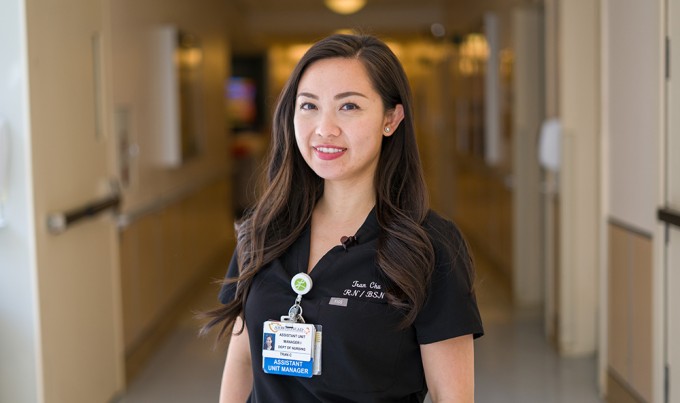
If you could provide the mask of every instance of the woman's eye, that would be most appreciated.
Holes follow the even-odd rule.
[[[353,103],[347,103],[342,105],[341,110],[355,110],[359,109],[359,106]]]
[[[305,102],[300,104],[300,109],[303,110],[311,110],[316,109],[316,106],[314,104],[307,102]]]

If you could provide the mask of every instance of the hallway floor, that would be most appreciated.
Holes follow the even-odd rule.
[[[602,402],[598,395],[596,379],[597,360],[595,356],[580,358],[561,358],[545,337],[543,325],[542,311],[521,311],[513,308],[511,294],[508,282],[478,257],[477,262],[477,285],[478,301],[485,329],[485,335],[475,342],[476,402],[531,403],[593,403]]]
[[[476,401],[483,403],[492,402],[515,403],[596,403],[601,401],[598,397],[596,386],[596,361],[594,357],[561,359],[544,337],[540,312],[520,312],[512,308],[510,291],[506,281],[483,261],[477,257],[477,292],[486,334],[476,341]],[[226,348],[222,346],[213,349],[213,337],[196,338],[198,324],[192,317],[191,312],[212,306],[216,300],[215,288],[211,287],[200,293],[174,331],[147,365],[129,385],[127,393],[119,403],[217,403],[222,367]]]

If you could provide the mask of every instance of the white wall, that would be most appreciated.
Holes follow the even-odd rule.
[[[0,229],[0,358],[0,402],[37,402],[40,396],[37,365],[38,346],[36,281],[35,242],[33,219],[30,136],[28,121],[28,79],[27,75],[24,0],[3,0],[0,4],[0,82],[0,120],[5,120],[11,138],[10,167],[7,200],[5,208],[6,226]],[[0,164],[8,163],[0,159]]]
[[[663,59],[659,36],[660,18],[659,1],[641,2],[634,0],[613,1],[606,9],[609,31],[607,85],[608,91],[605,95],[609,101],[609,113],[604,117],[609,128],[609,216],[640,231],[653,235],[656,225],[656,215],[658,187],[658,135],[661,129],[659,124],[661,63]]]
[[[599,177],[600,61],[600,21],[598,1],[582,0],[578,1],[560,1],[558,5],[558,31],[559,45],[558,112],[563,128],[561,161],[560,200],[559,304],[560,308],[558,344],[562,353],[572,355],[592,354],[596,349],[597,319],[597,278],[600,246],[598,237],[600,225],[599,196]]]

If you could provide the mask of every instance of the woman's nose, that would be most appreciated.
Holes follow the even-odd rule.
[[[329,113],[325,113],[320,116],[316,131],[318,135],[324,137],[331,136],[335,136],[339,135],[341,131],[333,115]]]

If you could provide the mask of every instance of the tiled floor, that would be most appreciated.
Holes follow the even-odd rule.
[[[486,335],[476,341],[476,401],[483,403],[491,402],[516,403],[599,403],[596,388],[595,357],[572,359],[560,358],[544,338],[539,312],[519,312],[512,309],[509,288],[504,280],[478,258],[477,290],[480,307],[485,325]],[[192,306],[187,307],[187,314],[148,365],[129,386],[128,391],[119,403],[217,403],[221,372],[225,353],[224,345],[213,350],[212,338],[200,339],[196,337],[198,323],[193,319],[189,312],[211,305],[216,298],[212,288],[202,293]]]

